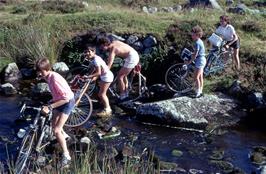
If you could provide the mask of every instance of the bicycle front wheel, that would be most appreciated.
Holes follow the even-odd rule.
[[[85,92],[81,97],[79,102],[77,103],[76,104],[73,110],[69,116],[68,120],[66,121],[65,126],[70,127],[77,127],[82,125],[88,121],[91,115],[93,108],[92,100],[90,98]]]
[[[191,71],[183,66],[185,64],[179,63],[181,64],[175,64],[173,65],[169,68],[168,69],[165,75],[165,82],[167,86],[171,91],[175,92],[179,92],[184,93],[189,91],[192,90],[193,82],[193,75]]]
[[[93,71],[93,69],[91,68],[89,69],[82,66],[78,66],[80,67],[76,67],[70,70],[69,71],[65,76],[66,81],[69,83],[70,89],[71,87],[72,91],[74,91],[81,88],[78,83],[74,80],[77,80],[76,76],[80,76],[87,75],[91,74]],[[87,92],[88,95],[92,95],[93,92],[96,87],[96,81],[91,81],[91,82],[86,92]]]
[[[34,142],[36,144],[37,134],[35,131],[31,131],[23,138],[22,143],[20,149],[15,162],[15,173],[17,174],[28,173],[27,170],[29,166],[30,162],[29,158],[31,154]]]
[[[141,98],[147,97],[149,96],[149,92],[147,87],[146,84],[146,77],[144,77],[141,73],[139,74],[132,74],[129,79],[128,84],[128,94],[130,99],[133,100],[137,100]]]

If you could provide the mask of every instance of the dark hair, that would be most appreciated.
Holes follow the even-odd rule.
[[[96,46],[92,45],[87,45],[87,49],[85,51],[86,54],[89,50],[96,52]]]
[[[101,37],[103,38],[99,38],[98,43],[98,44],[103,45],[110,45],[111,43],[110,39],[106,37]]]
[[[37,60],[35,65],[36,71],[46,70],[47,71],[51,70],[51,66],[48,58],[44,57],[41,58]]]
[[[223,16],[220,16],[220,20],[224,20],[227,24],[230,24],[230,20],[229,16],[225,15],[221,15]]]
[[[197,25],[193,27],[191,31],[191,32],[195,33],[200,39],[203,35],[203,31],[201,27]]]

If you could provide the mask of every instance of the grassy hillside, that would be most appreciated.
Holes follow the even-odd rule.
[[[27,54],[30,61],[40,55],[45,55],[56,61],[63,43],[79,33],[94,29],[101,29],[105,31],[116,33],[139,33],[141,34],[152,33],[162,40],[163,40],[171,25],[178,25],[186,31],[190,30],[191,24],[197,24],[201,25],[205,33],[204,39],[211,34],[215,29],[215,27],[219,20],[219,16],[225,13],[210,9],[195,9],[192,13],[189,9],[178,13],[172,13],[158,12],[154,14],[147,14],[141,11],[141,6],[146,5],[158,7],[171,6],[178,4],[183,5],[187,2],[184,0],[116,0],[111,1],[107,0],[91,0],[83,1],[88,3],[87,7],[80,3],[64,4],[56,4],[42,3],[38,1],[26,1],[18,0],[13,3],[5,4],[0,6],[0,60],[2,65],[9,60],[14,60],[18,61],[22,55]],[[259,88],[265,90],[266,72],[265,68],[266,60],[265,56],[266,52],[265,46],[266,42],[266,28],[265,15],[255,15],[249,14],[245,15],[227,14],[232,18],[232,22],[236,29],[241,39],[241,45],[240,54],[241,62],[244,63],[243,67],[242,80],[248,82],[246,77],[257,75],[260,81]],[[175,38],[174,42],[181,47],[183,43],[183,35],[175,31]],[[245,0],[245,2],[250,8],[254,8],[251,1]],[[30,43],[25,45],[25,40]],[[234,74],[228,79],[233,79]],[[225,2],[220,2],[223,6]]]

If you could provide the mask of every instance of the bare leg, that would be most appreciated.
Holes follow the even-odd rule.
[[[68,118],[69,117],[65,114],[60,112],[54,111],[54,116],[52,124],[53,126],[54,133],[58,141],[58,142],[62,149],[64,154],[69,154],[68,147],[67,149],[66,141],[64,137],[62,132],[63,128],[64,125]]]
[[[235,67],[236,65],[237,70],[240,70],[240,65],[239,52],[239,48],[235,49],[234,50],[234,60],[236,64]]]
[[[130,72],[131,72],[132,68],[128,68],[122,67],[119,72],[118,75],[118,82],[120,94],[121,95],[125,94],[126,90],[127,84],[125,84],[125,79]],[[127,80],[126,81],[127,83]]]
[[[201,86],[201,82],[200,78],[201,72],[203,70],[199,69],[196,68],[195,71],[194,77],[196,84],[196,94],[197,96],[200,92]]]
[[[100,92],[99,90],[98,97],[99,97],[101,101],[104,106],[105,109],[111,109],[110,107],[109,100],[106,94],[109,87],[111,83],[109,83],[101,81],[100,83],[99,81],[100,88]]]

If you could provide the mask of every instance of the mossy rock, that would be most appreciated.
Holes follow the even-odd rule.
[[[179,157],[181,157],[183,154],[183,152],[177,149],[174,149],[171,154],[174,156]]]

